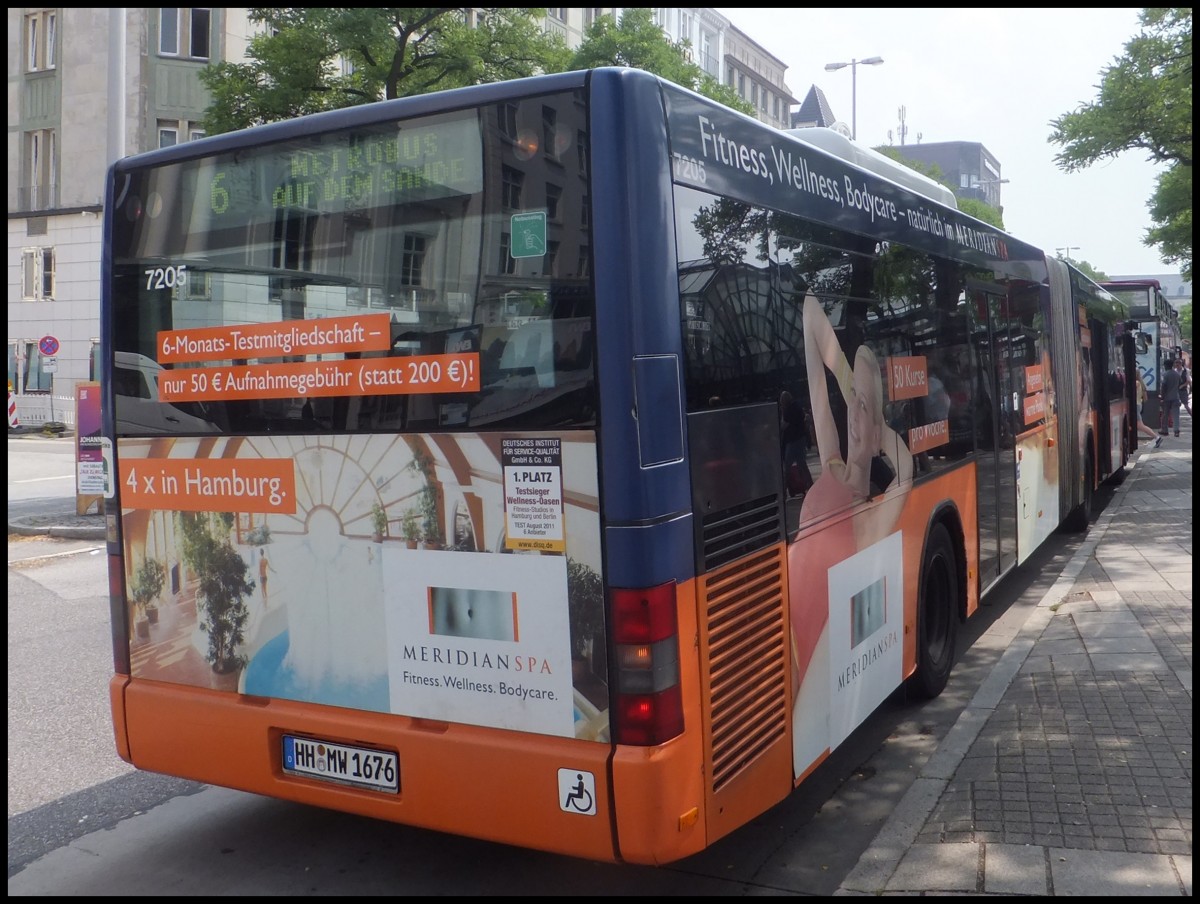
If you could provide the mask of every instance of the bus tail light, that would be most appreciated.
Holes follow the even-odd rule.
[[[680,681],[679,648],[675,585],[673,581],[652,588],[644,589],[613,589],[610,596],[616,661],[616,677],[612,727],[614,743],[639,746],[652,746],[666,741],[682,733],[684,727]]]

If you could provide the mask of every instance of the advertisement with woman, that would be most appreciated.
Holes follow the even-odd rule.
[[[913,459],[905,440],[886,423],[883,368],[872,350],[860,344],[851,363],[818,299],[810,293],[804,301],[803,318],[806,368],[820,469],[800,508],[798,539],[789,546],[790,604],[794,651],[793,767],[798,778],[847,735],[899,684],[903,665],[904,540],[898,523],[912,485]],[[836,423],[827,373],[834,376],[832,391],[844,402],[845,424]]]

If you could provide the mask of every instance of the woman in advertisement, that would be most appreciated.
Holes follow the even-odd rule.
[[[799,512],[801,537],[789,548],[790,604],[795,660],[794,676],[797,693],[794,730],[794,764],[798,774],[829,746],[829,736],[818,727],[801,724],[802,712],[828,712],[828,705],[805,706],[806,697],[828,695],[828,655],[815,655],[826,652],[829,635],[831,569],[893,534],[912,483],[913,459],[904,440],[885,422],[882,372],[875,354],[863,344],[856,351],[851,366],[819,301],[810,293],[804,302],[803,319],[806,366],[814,428],[821,469]],[[842,457],[838,425],[829,398],[826,372],[831,372],[846,404],[846,454]],[[832,521],[818,532],[804,537],[804,530],[822,520]],[[866,502],[868,506],[849,517],[849,510]]]

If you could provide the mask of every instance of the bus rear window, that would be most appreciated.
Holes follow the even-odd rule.
[[[590,279],[586,174],[565,141],[533,150],[511,139],[511,117],[539,133],[548,107],[561,134],[585,134],[586,110],[574,93],[568,92],[504,106],[503,118],[495,105],[399,121],[387,120],[132,170],[118,179],[112,262],[113,351],[139,363],[113,384],[118,435],[139,435],[153,422],[156,432],[199,433],[406,430],[489,426],[526,428],[594,425],[593,307]],[[366,344],[343,341],[336,329],[373,335]],[[295,343],[288,337],[312,334],[337,340]],[[162,383],[157,391],[147,388],[151,374]],[[377,358],[403,359],[392,368]]]

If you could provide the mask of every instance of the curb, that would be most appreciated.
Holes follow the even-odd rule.
[[[46,536],[58,539],[72,539],[105,540],[105,529],[103,525],[97,527],[73,526],[34,527],[14,522],[10,522],[8,526],[9,533],[27,536]]]

